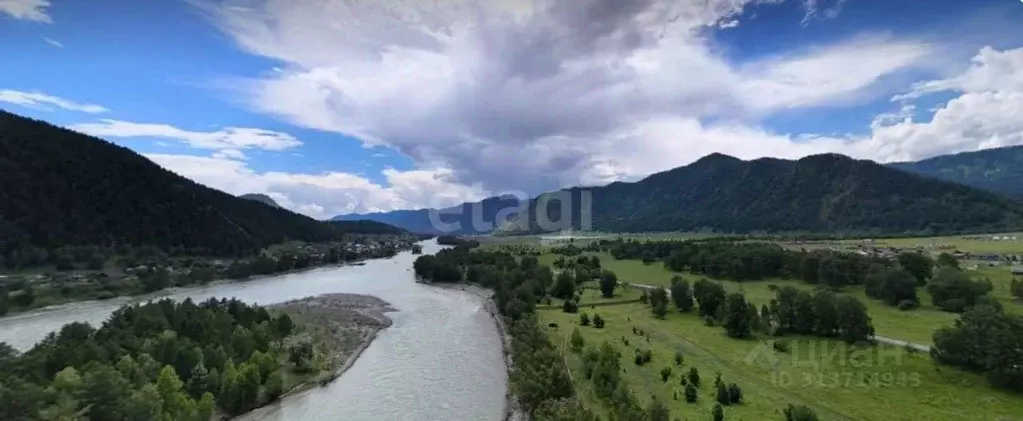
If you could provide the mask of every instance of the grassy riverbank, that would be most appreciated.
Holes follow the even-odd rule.
[[[579,326],[579,314],[569,314],[556,309],[537,310],[543,327],[553,322],[558,328],[545,328],[552,341],[561,348],[581,401],[596,412],[606,414],[608,410],[595,393],[592,382],[585,377],[581,355],[572,352],[568,343],[573,329],[578,328],[587,346],[596,346],[606,341],[621,351],[622,376],[642,402],[649,402],[651,396],[667,404],[673,415],[701,418],[710,412],[715,403],[713,383],[716,374],[720,373],[724,381],[737,383],[743,388],[744,404],[725,407],[725,419],[778,419],[768,414],[779,414],[789,403],[812,407],[823,420],[996,420],[1019,420],[1020,396],[990,388],[982,376],[936,365],[928,355],[894,347],[856,348],[832,339],[801,337],[778,338],[789,343],[789,353],[782,353],[771,347],[768,337],[745,340],[730,339],[719,326],[707,326],[696,314],[683,314],[672,309],[663,321],[651,315],[650,307],[639,302],[580,309],[580,313],[599,314],[605,321],[605,327]],[[686,403],[680,377],[695,367],[702,378],[697,402]],[[638,367],[634,362],[634,349],[651,350],[653,358],[650,363]],[[662,380],[660,371],[666,368],[672,370],[667,380]],[[676,351],[683,355],[681,365],[673,361]]]

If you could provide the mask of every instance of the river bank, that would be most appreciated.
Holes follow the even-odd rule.
[[[291,382],[285,385],[283,393],[276,399],[262,403],[258,407],[237,417],[249,417],[268,407],[282,402],[288,398],[319,386],[326,386],[340,377],[351,368],[362,354],[373,342],[380,332],[392,325],[392,321],[385,313],[398,311],[384,300],[374,296],[345,293],[330,293],[283,302],[266,307],[270,312],[287,314],[295,322],[295,333],[289,337],[282,349],[305,342],[313,344],[318,369],[314,372],[289,377]]]
[[[425,285],[429,285],[433,287],[465,291],[482,299],[486,303],[484,307],[495,323],[502,342],[502,351],[505,362],[506,370],[510,375],[514,368],[514,362],[512,358],[512,348],[511,337],[508,331],[503,318],[493,298],[494,291],[477,285],[465,284],[437,284],[424,282]],[[520,407],[517,399],[510,387],[506,391],[504,417],[501,421],[528,421],[527,415]]]
[[[7,317],[13,317],[34,312],[42,312],[69,304],[89,302],[93,301],[114,303],[121,305],[139,303],[175,295],[178,291],[199,287],[208,288],[231,284],[246,283],[268,278],[297,274],[327,268],[342,268],[348,266],[363,266],[369,261],[374,260],[387,259],[394,256],[381,256],[377,257],[362,257],[349,261],[333,263],[321,263],[301,268],[285,270],[267,274],[252,275],[241,278],[231,278],[223,277],[209,282],[203,283],[171,286],[154,291],[140,291],[121,294],[96,294],[67,296],[60,294],[44,294],[36,297],[30,306],[15,306],[8,304],[7,311],[0,311],[0,319]],[[0,286],[14,282],[14,275],[0,275]],[[402,249],[398,252],[408,251],[408,249]]]

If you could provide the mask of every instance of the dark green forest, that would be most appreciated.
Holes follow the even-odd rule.
[[[655,174],[635,183],[616,182],[603,187],[570,189],[544,194],[529,203],[528,230],[520,217],[516,226],[508,226],[508,232],[536,233],[551,230],[538,223],[537,212],[546,210],[547,219],[556,222],[570,216],[572,229],[584,229],[587,215],[593,230],[606,232],[707,231],[722,233],[773,233],[810,232],[852,233],[864,235],[895,233],[919,235],[1010,231],[1023,228],[1023,209],[1018,202],[994,194],[953,183],[928,178],[866,161],[835,154],[814,155],[795,161],[768,158],[746,161],[714,153],[690,165]],[[567,229],[569,223],[554,223],[554,229]],[[566,202],[569,214],[564,214],[561,204]]]
[[[235,300],[213,299],[197,304],[188,299],[180,303],[166,299],[142,305],[126,306],[116,311],[97,329],[85,323],[69,323],[23,354],[19,354],[7,345],[0,343],[0,418],[6,421],[87,419],[108,421],[127,420],[208,421],[218,410],[228,414],[239,414],[284,394],[284,370],[299,373],[309,369],[314,356],[309,343],[296,343],[284,350],[284,340],[297,328],[288,315],[273,316],[264,308]]]
[[[889,165],[895,168],[966,185],[1017,198],[1023,198],[1023,146],[1012,146],[940,156],[915,162],[894,163]]]
[[[347,229],[357,233],[398,233],[400,229],[370,222],[328,224],[289,211],[231,195],[199,184],[164,169],[129,149],[43,122],[0,111],[0,202],[0,267],[22,267],[56,263],[57,248],[91,246],[109,250],[143,246],[154,246],[172,255],[235,256],[253,255],[267,246],[291,240],[321,242],[343,240]]]

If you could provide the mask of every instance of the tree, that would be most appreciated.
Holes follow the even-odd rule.
[[[729,295],[727,299],[725,309],[724,326],[729,336],[736,338],[749,338],[752,333],[752,321],[750,318],[749,305],[743,294],[737,292]]]
[[[35,301],[36,296],[34,288],[30,285],[26,285],[21,289],[20,294],[14,296],[14,302],[19,306],[24,307],[28,307],[32,305]]]
[[[934,346],[931,350],[931,355],[934,360],[940,363],[986,374],[990,383],[995,387],[1019,391],[1023,389],[1023,372],[1018,368],[1023,367],[1023,349],[1019,345],[1023,340],[1023,316],[1007,313],[996,300],[984,297],[963,313],[953,327],[940,328],[934,335]]]
[[[124,401],[129,395],[130,388],[123,376],[111,366],[104,364],[94,364],[88,369],[82,379],[82,391],[81,396],[86,408],[86,414],[90,420],[113,420],[120,419],[124,416],[123,411]]]
[[[640,302],[644,304],[647,304],[649,298],[646,290],[644,289],[641,293],[640,298]]]
[[[932,303],[936,306],[950,312],[961,312],[970,306],[974,305],[980,297],[991,291],[993,285],[988,281],[975,281],[970,279],[969,275],[959,270],[950,268],[942,268],[935,276],[927,288],[932,297]]]
[[[279,370],[270,375],[266,384],[266,391],[267,399],[271,401],[276,401],[283,394],[284,380],[283,375]]]
[[[696,387],[700,387],[700,376],[698,371],[695,367],[691,367],[688,373],[688,383]]]
[[[662,319],[666,317],[667,311],[667,305],[665,301],[658,301],[652,305],[651,310],[655,317]]]
[[[577,400],[570,398],[563,398],[559,399],[549,399],[544,401],[538,406],[533,415],[533,421],[599,421],[599,418],[588,409],[581,405]]]
[[[590,320],[587,314],[588,313],[581,313],[580,316],[580,325],[584,326],[588,326],[590,324]]]
[[[289,352],[289,360],[296,368],[300,372],[306,372],[310,370],[313,361],[314,351],[311,343],[307,342],[302,342],[292,346]]]
[[[698,388],[694,385],[692,383],[688,383],[685,387],[684,393],[686,401],[689,403],[695,403],[698,398]]]
[[[814,333],[819,336],[830,337],[835,335],[839,330],[837,310],[835,306],[835,295],[829,291],[819,290],[814,292],[813,301],[813,311],[815,318]]]
[[[936,266],[940,268],[949,268],[958,269],[960,268],[958,259],[950,254],[946,252],[941,252],[935,262]]]
[[[916,292],[917,282],[913,275],[901,268],[892,268],[877,264],[870,267],[866,280],[866,294],[873,298],[879,299],[892,306],[896,306],[899,302],[906,301],[918,301]]]
[[[605,326],[605,321],[599,314],[595,314],[593,318],[593,326],[596,328],[601,329]]]
[[[741,404],[743,400],[743,393],[741,388],[735,383],[730,383],[728,386],[729,399],[732,404]]]
[[[646,420],[653,421],[670,421],[670,411],[666,406],[655,397],[652,397],[647,409],[647,415]]]
[[[843,260],[833,254],[827,254],[820,259],[818,265],[818,280],[831,288],[837,289],[849,284],[848,273],[845,268]]]
[[[585,344],[584,338],[578,328],[575,328],[572,333],[570,341],[570,345],[571,349],[574,353],[579,353],[583,348]]]
[[[720,403],[716,403],[712,410],[712,417],[714,421],[723,421],[724,419],[724,413],[722,405]]]
[[[724,289],[720,284],[702,279],[694,285],[693,294],[699,306],[699,312],[701,316],[707,316],[716,317],[720,306],[724,304],[726,296]]]
[[[900,266],[917,280],[917,285],[927,285],[927,280],[932,277],[934,262],[930,257],[922,253],[912,252],[905,252],[898,255],[897,259]]]
[[[614,291],[617,286],[618,282],[618,278],[614,272],[608,270],[604,270],[601,275],[600,280],[600,288],[603,296],[609,298],[614,295]]]
[[[679,276],[675,276],[672,281],[671,296],[678,310],[684,312],[688,312],[692,310],[694,306],[694,302],[691,290],[688,281]]]
[[[563,304],[563,309],[562,307],[563,312],[568,313],[574,313],[578,312],[578,305],[574,299],[566,299]]]
[[[568,270],[562,270],[557,276],[553,287],[550,294],[554,297],[564,299],[568,299],[574,296],[576,287],[576,283],[574,278]]]
[[[724,384],[719,382],[716,386],[716,401],[721,405],[727,406],[731,404],[730,395],[727,388]]]
[[[874,329],[872,325],[871,319],[867,313],[866,307],[856,298],[848,296],[837,296],[835,302],[836,314],[838,318],[839,338],[850,344],[857,342],[869,340],[874,334]]]

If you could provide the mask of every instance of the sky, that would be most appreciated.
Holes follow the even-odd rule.
[[[561,187],[637,180],[717,152],[747,159],[763,157],[798,158],[827,151],[880,162],[915,160],[943,154],[1023,144],[1023,2],[1016,0],[443,0],[0,0],[0,107],[126,146],[176,173],[232,194],[265,193],[287,208],[320,219],[342,214],[444,206],[501,194],[532,195]]]

